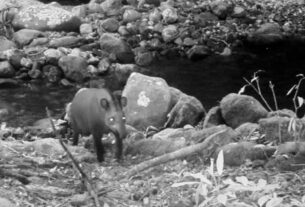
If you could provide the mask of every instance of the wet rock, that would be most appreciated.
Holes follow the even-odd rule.
[[[32,40],[38,37],[42,37],[43,35],[43,33],[37,30],[29,29],[21,29],[13,34],[13,40],[21,47],[22,47],[29,44]]]
[[[0,88],[11,88],[18,87],[19,85],[18,81],[14,79],[10,78],[0,78]]]
[[[115,55],[115,56],[119,62],[120,63],[130,63],[134,62],[134,54],[131,49],[131,48],[126,42],[121,39],[117,37],[113,34],[109,33],[103,33],[99,40],[100,44],[100,48],[105,51],[111,54]]]
[[[24,52],[25,51],[19,50],[12,50],[10,55],[9,56],[9,61],[14,68],[18,68],[17,69],[22,67],[21,62],[22,59],[26,56]]]
[[[106,0],[100,4],[101,9],[106,16],[114,16],[118,15],[121,11],[122,6],[123,6],[121,1],[115,0]]]
[[[109,59],[110,58],[104,58],[100,60],[98,64],[97,70],[97,74],[104,74],[110,69],[111,63]]]
[[[186,53],[188,58],[189,59],[194,61],[203,59],[209,56],[210,54],[211,56],[211,51],[207,46],[203,45],[194,45],[193,47],[189,49]]]
[[[87,6],[85,5],[79,5],[74,7],[73,7],[71,11],[73,15],[79,17],[79,18],[83,18],[86,17],[87,13]]]
[[[102,21],[101,20],[100,26],[102,27],[102,31],[100,28],[99,33],[101,36],[103,32],[103,31],[115,33],[113,32],[117,32],[120,25],[119,21],[117,19],[113,18],[109,18],[107,19],[106,19]]]
[[[221,109],[220,106],[216,106],[209,109],[209,110],[205,116],[205,118],[203,124],[203,128],[207,128],[209,127],[216,126],[220,125],[225,124],[224,120],[221,113]]]
[[[5,198],[0,197],[0,199],[1,207],[15,207],[16,205],[11,202],[11,201]]]
[[[5,121],[14,114],[15,111],[12,105],[7,102],[0,100],[0,119],[1,123],[3,121]]]
[[[54,83],[59,82],[63,76],[63,74],[62,70],[58,67],[54,65],[44,65],[42,69],[43,78],[44,76],[49,82]]]
[[[126,36],[130,34],[128,31],[126,26],[122,25],[118,28],[118,33],[122,36]]]
[[[131,74],[131,73],[135,72],[139,72],[140,70],[140,69],[137,65],[133,64],[120,64],[116,63],[118,64],[114,64],[113,71],[112,69],[111,74],[113,74],[114,78],[117,82],[119,87],[117,88],[122,88],[125,86],[128,79]]]
[[[133,9],[126,9],[123,14],[123,21],[127,23],[129,22],[133,22],[141,18],[142,14],[137,11]]]
[[[206,11],[207,12],[203,12],[199,14],[195,14],[194,19],[194,23],[199,24],[197,25],[201,27],[205,27],[211,22],[213,22],[218,20],[218,17],[210,12]]]
[[[12,41],[7,39],[6,37],[2,36],[0,36],[0,52],[7,50],[16,48],[16,44]]]
[[[246,11],[243,7],[239,6],[235,6],[234,8],[231,16],[234,18],[242,18],[246,17]]]
[[[226,124],[230,127],[235,128],[244,123],[249,122],[253,123],[257,123],[259,119],[264,118],[266,117],[268,113],[266,109],[254,98],[250,96],[231,93],[226,96],[221,100],[220,105],[222,116],[224,119]]]
[[[28,72],[28,76],[32,79],[37,79],[41,77],[42,76],[42,72],[40,70],[36,69],[32,68],[34,69],[32,69]]]
[[[49,42],[49,38],[45,37],[39,37],[34,39],[33,39],[29,45],[29,47],[44,46],[46,46]]]
[[[91,13],[99,13],[103,12],[103,11],[99,3],[90,1],[89,4],[87,4],[88,13],[90,14]]]
[[[83,45],[85,40],[83,37],[68,36],[64,36],[59,38],[53,39],[49,42],[49,47],[54,48],[62,47],[69,48],[77,47]]]
[[[256,145],[255,143],[249,142],[241,142],[239,143],[230,143],[221,147],[219,150],[223,150],[224,156],[224,163],[225,165],[234,166],[238,166],[244,163],[248,159],[253,161],[256,160],[266,160],[272,156],[275,151],[275,148],[270,147],[263,145]]]
[[[199,100],[192,96],[189,96],[185,94],[182,94],[175,105],[174,106],[168,114],[168,119],[165,125],[165,127],[169,127],[176,128],[182,127],[188,124],[194,126],[201,120],[204,115],[205,111],[204,107],[203,106]]]
[[[56,65],[58,64],[58,60],[64,55],[60,50],[51,48],[46,50],[45,49],[44,54],[43,52],[45,59],[46,57],[46,62],[49,63]]]
[[[260,130],[259,129],[259,125],[256,123],[245,123],[241,125],[235,129],[235,130],[241,138],[247,138],[254,135],[256,131]]]
[[[174,25],[169,25],[165,27],[164,27],[162,31],[162,37],[165,42],[169,42],[173,40],[178,37],[178,28]]]
[[[154,58],[154,54],[150,51],[142,50],[140,50],[134,53],[136,53],[135,59],[135,63],[140,66],[147,66],[151,64],[153,62]]]
[[[19,12],[16,14],[12,23],[15,28],[20,29],[25,28],[29,29],[33,29],[43,31],[49,30],[62,31],[74,31],[78,30],[81,23],[80,19],[72,14],[72,13],[64,9],[57,7],[44,4],[39,5],[31,5],[21,8]]]
[[[161,21],[162,16],[161,11],[157,8],[153,9],[149,14],[149,20],[152,22],[156,23]]]
[[[89,74],[87,70],[88,65],[85,59],[81,57],[71,56],[64,56],[60,58],[58,64],[63,71],[66,78],[79,83],[84,81],[88,76]]]
[[[212,11],[218,18],[224,20],[222,19],[226,19],[226,17],[230,14],[232,9],[230,4],[226,1],[222,0],[215,0],[217,1],[213,1],[210,5]]]
[[[305,139],[305,132],[303,129],[305,125],[305,121],[302,119],[294,119],[287,117],[280,117],[275,116],[271,117],[262,119],[259,120],[259,130],[261,134],[265,134],[266,139],[269,141],[275,141],[281,143],[289,141],[295,141],[293,140],[304,141]]]
[[[85,35],[87,35],[93,32],[93,28],[91,24],[87,23],[84,23],[80,25],[80,34]]]
[[[132,73],[129,78],[123,91],[123,95],[128,99],[128,103],[126,109],[127,124],[128,124],[140,130],[146,129],[148,126],[161,127],[163,126],[166,120],[166,116],[170,109],[171,100],[171,96],[169,88],[167,84],[164,79],[153,77],[146,76],[139,73]]]
[[[165,8],[162,12],[162,16],[163,20],[166,24],[171,24],[177,22],[178,18],[178,14],[176,9],[171,7],[167,7],[169,8]]]
[[[277,23],[266,23],[262,25],[261,25],[259,29],[258,29],[248,37],[248,41],[249,41],[256,44],[270,44],[278,42],[282,40],[283,40],[283,35],[281,31],[280,25]]]
[[[9,61],[3,61],[1,62],[0,63],[0,78],[12,78],[15,74],[15,70],[11,64],[10,65]]]

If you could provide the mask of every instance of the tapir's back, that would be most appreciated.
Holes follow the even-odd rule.
[[[111,97],[108,91],[104,89],[84,88],[86,89],[80,89],[76,94],[72,102],[71,107],[71,119],[73,130],[79,133],[86,135],[93,133],[91,130],[98,125],[101,129],[104,124],[104,113],[105,113],[104,109],[100,106],[99,102],[101,98],[106,98],[107,100],[111,100]]]

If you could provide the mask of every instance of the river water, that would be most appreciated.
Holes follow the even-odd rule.
[[[175,87],[188,94],[197,97],[207,109],[218,104],[221,99],[227,94],[233,92],[237,93],[242,86],[246,84],[242,77],[250,79],[255,71],[264,70],[265,72],[260,74],[260,85],[263,93],[270,104],[274,108],[271,91],[268,86],[270,80],[275,86],[275,91],[278,103],[280,108],[288,108],[293,109],[292,96],[286,96],[287,91],[298,81],[296,74],[305,73],[305,51],[302,47],[286,44],[276,48],[255,49],[245,52],[240,52],[229,57],[225,57],[214,55],[200,61],[194,62],[183,59],[164,59],[160,60],[148,67],[150,75],[158,76],[163,78],[167,81],[169,85]],[[73,98],[76,89],[70,88],[64,88],[56,86],[47,87],[42,83],[36,84],[27,84],[22,87],[11,89],[0,89],[0,105],[6,103],[11,107],[14,113],[7,121],[10,126],[20,126],[29,125],[37,120],[45,117],[45,107],[47,107],[52,111],[54,116],[57,117],[64,111],[65,104]],[[256,93],[249,87],[245,90],[245,94],[252,95],[260,100]],[[302,85],[299,95],[305,97],[305,85]]]

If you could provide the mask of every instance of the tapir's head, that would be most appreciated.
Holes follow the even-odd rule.
[[[108,128],[116,137],[121,138],[121,139],[126,137],[126,118],[124,113],[122,109],[124,107],[127,105],[127,101],[126,97],[122,97],[120,91],[115,91],[115,92],[111,94],[111,100],[104,98],[101,99],[100,102],[101,107],[105,110],[105,116],[104,118],[105,124]]]

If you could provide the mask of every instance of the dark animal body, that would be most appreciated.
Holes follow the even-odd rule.
[[[86,135],[92,134],[96,150],[98,162],[102,162],[104,159],[104,147],[101,140],[102,136],[107,133],[111,132],[115,135],[116,139],[116,158],[119,159],[122,157],[122,152],[123,144],[122,140],[126,135],[125,117],[123,112],[122,107],[126,106],[127,102],[126,98],[121,96],[120,92],[116,91],[117,92],[112,93],[106,89],[101,89],[88,88],[84,89],[80,89],[76,94],[71,104],[70,112],[70,116],[72,128],[74,133],[73,138],[73,145],[78,145],[79,134]]]

